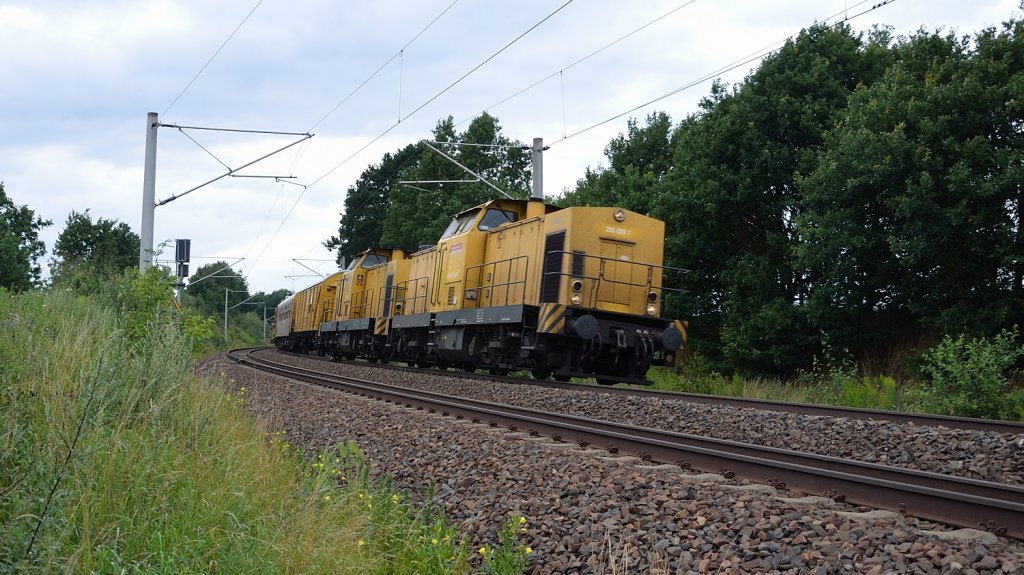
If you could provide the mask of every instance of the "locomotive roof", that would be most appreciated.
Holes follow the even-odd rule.
[[[456,214],[454,217],[458,217],[475,210],[485,208],[493,205],[506,206],[514,205],[523,210],[528,203],[537,200],[530,199],[526,200],[522,199],[512,199],[501,198],[491,200],[479,205],[474,206]],[[545,213],[551,213],[563,209],[563,208],[544,202]]]

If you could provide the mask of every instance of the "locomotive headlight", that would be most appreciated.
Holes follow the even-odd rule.
[[[649,315],[653,316],[657,314],[657,305],[654,303],[649,303],[646,308],[646,312],[648,316]]]
[[[578,293],[582,291],[583,287],[583,283],[580,279],[576,279],[571,282],[570,286],[573,292]]]
[[[652,291],[648,293],[647,299],[649,303],[656,303],[658,300],[658,293],[654,291]]]
[[[579,293],[573,293],[570,298],[571,303],[574,305],[579,305],[581,304],[583,299],[581,294]]]
[[[623,209],[617,209],[613,212],[613,216],[616,221],[622,222],[625,218],[625,213]]]

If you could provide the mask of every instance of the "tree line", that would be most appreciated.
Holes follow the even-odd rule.
[[[110,283],[126,271],[138,266],[140,238],[126,223],[100,217],[95,220],[87,208],[84,212],[72,211],[57,238],[49,265],[50,285],[85,295],[107,294]],[[247,282],[241,273],[231,268],[227,262],[219,261],[199,267],[189,280],[189,284],[182,297],[185,317],[206,328],[211,339],[216,337],[215,328],[222,325],[225,297],[231,314],[233,333],[247,344],[259,344],[263,334],[263,316],[272,317],[275,307],[291,293],[286,289],[251,293]],[[0,288],[18,292],[42,285],[40,260],[46,252],[45,246],[38,233],[53,222],[40,218],[28,205],[18,205],[8,196],[0,182]]]
[[[684,293],[668,311],[690,322],[692,348],[720,370],[787,376],[806,370],[823,351],[845,350],[871,370],[899,370],[897,360],[950,334],[992,335],[1024,321],[1024,237],[1020,186],[1024,145],[1024,36],[1021,22],[1013,21],[969,36],[923,31],[897,38],[886,28],[855,34],[848,25],[816,25],[801,32],[733,87],[715,83],[697,111],[675,124],[664,111],[628,121],[627,129],[606,146],[607,165],[591,169],[555,202],[564,205],[615,205],[655,216],[666,221],[666,265],[688,269]],[[418,243],[434,243],[450,215],[496,195],[479,184],[401,184],[397,182],[465,179],[465,172],[415,143],[368,167],[346,195],[338,235],[324,243],[345,259],[374,244],[414,249]],[[503,148],[457,147],[451,154],[472,169],[481,171],[519,197],[525,197],[529,176],[525,152]],[[496,118],[483,114],[458,135],[449,119],[438,123],[433,139],[520,145],[501,136]]]
[[[666,313],[690,321],[691,348],[719,370],[788,376],[810,368],[815,357],[842,349],[875,372],[900,368],[896,361],[949,335],[989,336],[1020,325],[1024,319],[1024,238],[1021,190],[1024,145],[1024,23],[1014,20],[970,35],[923,31],[897,38],[884,28],[856,34],[846,25],[816,25],[801,32],[733,87],[716,82],[695,113],[675,122],[663,111],[633,120],[605,148],[607,164],[587,169],[574,188],[551,200],[562,205],[617,205],[666,221],[666,265],[688,269],[684,294],[667,302]],[[343,262],[374,245],[412,250],[435,241],[452,215],[498,195],[482,182],[448,182],[472,178],[421,142],[405,146],[368,167],[346,193],[337,235],[324,242]],[[528,146],[503,136],[497,118],[483,113],[459,132],[451,117],[441,120],[431,134],[432,144],[513,196],[527,198],[530,178]],[[115,268],[134,266],[139,238],[124,224],[101,218],[94,222],[88,210],[71,213],[50,268],[55,281],[76,281],[77,271],[101,261]],[[50,224],[8,197],[0,184],[0,286],[20,291],[39,283],[44,248],[37,231]],[[229,269],[228,278],[212,278],[187,289],[206,315],[222,309],[225,288],[231,304],[251,295],[241,275]],[[284,290],[258,296],[276,304]],[[227,267],[221,262],[199,269],[192,280],[216,267]]]

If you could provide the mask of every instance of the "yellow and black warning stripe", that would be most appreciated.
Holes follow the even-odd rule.
[[[679,349],[686,349],[688,341],[688,336],[687,332],[688,322],[679,320],[675,320],[674,323],[675,327],[679,330],[682,335],[682,342]]]
[[[555,303],[542,303],[540,308],[538,333],[563,333],[566,320],[565,313],[568,306]]]
[[[375,335],[386,335],[388,331],[388,318],[384,317],[379,317],[375,319],[374,332]]]

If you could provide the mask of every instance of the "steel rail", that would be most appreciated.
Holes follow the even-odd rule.
[[[841,417],[924,426],[1011,434],[1024,436],[1024,422],[1016,422],[910,412],[906,412],[768,400],[753,399],[628,387],[616,387],[533,379],[456,371],[426,370],[419,368],[345,360],[335,362],[337,363],[469,379],[503,382],[555,389],[653,398],[694,403],[829,417]],[[317,356],[302,355],[307,358],[330,361]],[[293,353],[278,351],[287,355],[298,355]]]
[[[251,351],[243,357],[231,353],[233,360],[279,375],[375,398],[498,426],[550,436],[558,441],[574,441],[582,446],[599,444],[613,453],[625,452],[658,462],[675,463],[688,468],[736,475],[750,480],[812,493],[824,494],[854,504],[895,511],[919,518],[966,527],[978,527],[1024,540],[1024,488],[991,482],[854,461],[828,456],[778,449],[646,428],[638,428],[611,422],[447,396],[348,377],[326,374],[253,356]]]

